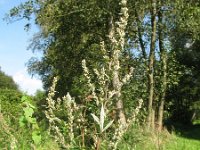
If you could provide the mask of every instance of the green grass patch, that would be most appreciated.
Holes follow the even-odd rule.
[[[195,124],[197,125],[191,125],[185,126],[181,125],[175,126],[174,132],[170,133],[166,130],[165,130],[160,133],[159,134],[156,130],[155,132],[150,132],[145,129],[145,126],[144,128],[138,127],[132,127],[129,132],[127,132],[122,141],[119,145],[119,149],[122,150],[127,150],[131,149],[138,150],[200,150],[200,125]]]
[[[164,146],[165,148],[165,150],[199,150],[200,148],[200,140],[192,139],[187,138],[185,137],[174,135],[174,136],[171,141]]]
[[[194,124],[196,125],[184,126],[180,127],[182,128],[178,128],[172,136],[172,140],[171,140],[165,145],[165,149],[168,150],[200,150],[200,124]]]

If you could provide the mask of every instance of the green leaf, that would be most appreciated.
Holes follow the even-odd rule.
[[[110,121],[102,131],[103,132],[109,128],[112,124],[114,121],[113,119],[112,121]]]
[[[102,105],[100,115],[100,129],[103,133],[103,128],[105,115],[103,103]]]
[[[34,110],[32,108],[28,107],[27,107],[22,110],[24,110],[24,114],[26,118],[31,117],[32,117],[32,116],[34,112]]]
[[[29,116],[29,117],[26,118],[29,123],[34,124],[36,123],[36,119]]]
[[[19,123],[20,127],[24,127],[26,123],[25,124],[25,120],[26,120],[24,116],[21,116],[19,119]]]
[[[23,95],[21,99],[22,102],[26,102],[28,98],[26,95]]]
[[[98,124],[99,126],[100,124],[100,123],[99,119],[96,115],[92,114],[91,114],[93,118]]]
[[[40,131],[33,131],[32,134],[32,139],[36,145],[40,144],[41,140],[41,136]]]
[[[37,123],[35,117],[34,120],[35,118],[35,123],[33,123],[32,127],[35,131],[35,129],[39,129],[39,127]]]

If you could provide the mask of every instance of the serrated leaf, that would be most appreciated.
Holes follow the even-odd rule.
[[[112,124],[114,121],[113,119],[112,121],[110,121],[102,131],[103,132],[109,128]]]
[[[99,119],[96,115],[92,114],[91,114],[94,120],[100,125],[100,123]]]

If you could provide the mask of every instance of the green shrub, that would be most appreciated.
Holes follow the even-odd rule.
[[[22,110],[21,101],[22,93],[18,91],[9,89],[0,89],[0,103],[1,111],[4,115],[5,118],[9,118],[9,121],[11,121],[11,123],[16,123],[16,118],[19,118],[20,114],[21,116]]]
[[[13,77],[11,77],[7,75],[3,72],[0,70],[0,89],[7,89],[18,90],[18,86],[17,85],[12,78]]]

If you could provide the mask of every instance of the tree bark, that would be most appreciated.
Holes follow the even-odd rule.
[[[148,78],[149,82],[148,84],[149,89],[148,106],[148,111],[147,122],[147,126],[150,130],[151,127],[152,113],[153,98],[154,94],[154,67],[155,51],[156,34],[156,0],[152,0],[151,2],[152,6],[151,17],[151,25],[152,29],[151,34],[151,41],[150,50],[149,61],[148,68],[149,74]]]
[[[165,101],[167,85],[167,54],[165,49],[164,48],[163,39],[164,41],[163,32],[163,19],[161,9],[158,11],[158,33],[160,54],[161,68],[161,91],[160,104],[158,112],[158,131],[160,131],[162,130],[163,122],[163,117]],[[161,8],[161,6],[159,7]]]
[[[122,100],[118,100],[116,104],[118,112],[118,117],[120,121],[121,124],[122,122],[123,127],[126,127],[127,123],[126,121],[126,117],[123,109],[124,109],[123,105],[123,101]]]
[[[145,60],[146,63],[147,56],[144,43],[142,37],[142,33],[140,25],[141,22],[139,18],[137,10],[135,8],[135,14],[137,25],[138,33],[138,37],[140,45],[142,51],[143,57]]]
[[[155,111],[156,110],[152,109],[152,113],[151,116],[152,114],[151,119],[151,127],[152,131],[155,131]]]

